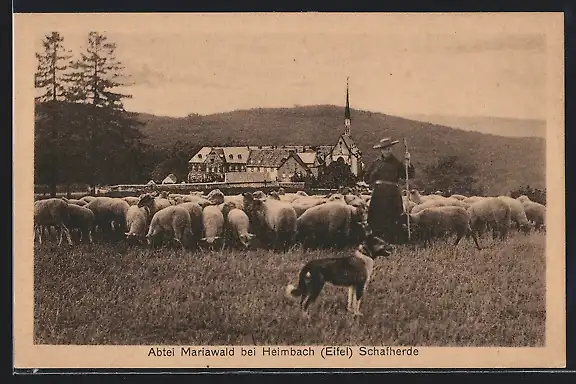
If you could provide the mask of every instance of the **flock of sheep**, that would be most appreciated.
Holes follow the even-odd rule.
[[[358,244],[363,234],[361,223],[366,221],[371,195],[369,190],[348,190],[326,196],[308,195],[304,192],[286,193],[281,189],[265,195],[262,191],[226,196],[216,188],[206,195],[201,192],[186,194],[151,193],[121,198],[85,196],[80,199],[53,198],[36,201],[34,209],[34,228],[41,245],[44,234],[53,228],[57,229],[60,246],[64,236],[70,245],[81,242],[93,242],[93,234],[106,238],[122,238],[134,243],[145,242],[152,246],[174,241],[186,249],[212,249],[226,246],[244,249],[255,246],[285,250],[298,243],[306,247],[342,247]],[[493,232],[493,238],[505,239],[512,227],[524,232],[544,229],[546,209],[544,205],[531,201],[525,195],[515,199],[507,196],[489,197],[454,195],[450,197],[435,195],[422,196],[417,190],[403,192],[404,210],[408,216],[414,240],[428,243],[431,239],[456,235],[456,245],[463,236],[472,236],[479,250],[478,237],[487,230]]]

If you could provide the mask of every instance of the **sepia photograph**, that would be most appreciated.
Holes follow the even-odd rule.
[[[565,362],[564,265],[563,14],[512,14],[15,14],[15,144],[19,176],[15,180],[15,245],[16,315],[16,355],[23,361],[49,361],[48,366],[123,365],[114,359],[128,358],[130,364],[215,367],[220,366],[409,366],[562,366]],[[477,362],[463,360],[467,350],[480,356]],[[92,346],[99,357],[87,362]]]

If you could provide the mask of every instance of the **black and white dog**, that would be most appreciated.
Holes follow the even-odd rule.
[[[317,298],[321,292],[325,283],[328,282],[336,286],[343,286],[348,287],[348,310],[353,311],[354,315],[362,315],[359,310],[360,302],[370,280],[374,265],[374,260],[379,256],[387,257],[391,255],[393,247],[379,237],[373,236],[367,224],[363,224],[366,235],[363,241],[354,253],[348,257],[326,258],[309,261],[300,271],[298,287],[290,284],[286,287],[286,296],[292,299],[300,298],[300,304],[304,316],[308,317],[308,308]]]

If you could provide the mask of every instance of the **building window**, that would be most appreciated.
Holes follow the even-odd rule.
[[[242,155],[240,154],[237,155],[238,159],[242,159]]]
[[[201,159],[202,159],[202,154],[198,154],[198,158]]]
[[[233,154],[229,154],[229,158],[232,159],[233,159]]]

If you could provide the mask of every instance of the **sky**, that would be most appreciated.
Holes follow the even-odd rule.
[[[347,76],[350,84],[350,103],[352,108],[403,116],[418,114],[546,119],[546,37],[535,28],[519,32],[504,24],[491,28],[466,28],[466,20],[441,29],[442,21],[430,24],[373,17],[328,16],[321,19],[294,15],[287,17],[215,16],[187,15],[163,24],[128,23],[122,28],[95,29],[93,24],[60,30],[67,48],[76,51],[82,50],[88,31],[95,30],[103,33],[117,45],[117,56],[124,64],[133,84],[125,90],[134,97],[124,102],[128,110],[166,116],[185,116],[191,113],[208,114],[249,108],[323,104],[344,105]]]

